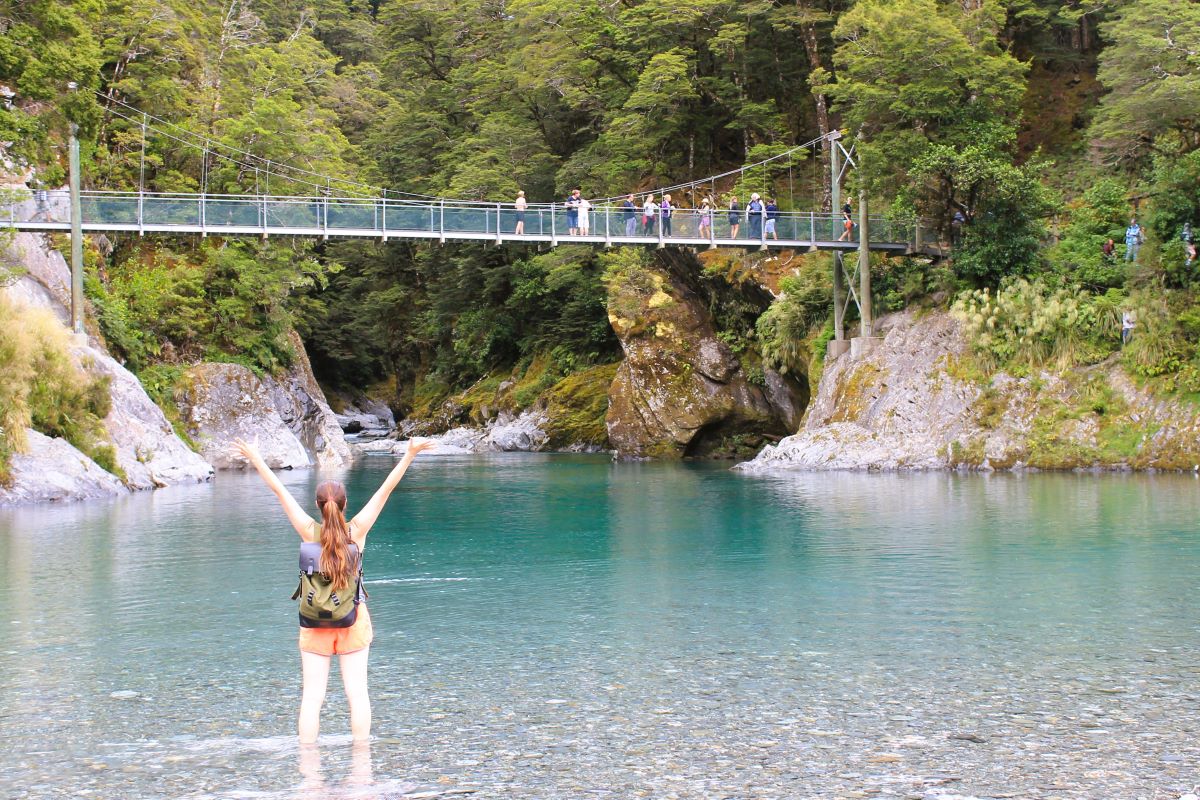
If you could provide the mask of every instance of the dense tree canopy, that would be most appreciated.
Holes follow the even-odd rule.
[[[65,123],[81,125],[88,183],[95,187],[222,192],[408,192],[468,198],[551,200],[578,186],[593,198],[695,180],[779,153],[837,128],[856,155],[849,190],[867,189],[874,208],[932,218],[947,236],[955,213],[966,220],[953,265],[959,280],[989,285],[1046,267],[1095,287],[1120,288],[1130,276],[1090,251],[1139,197],[1155,197],[1150,230],[1164,242],[1200,205],[1186,187],[1196,171],[1200,5],[1184,0],[692,0],[592,3],[538,0],[0,0],[0,80],[13,94],[0,108],[0,138],[9,154],[38,166],[44,184],[61,184]],[[120,238],[89,286],[118,348],[134,363],[234,349],[263,369],[287,359],[281,331],[299,325],[326,373],[357,383],[383,376],[436,376],[454,384],[552,350],[564,369],[615,355],[595,262],[587,253],[539,254],[520,249],[437,249],[401,244],[134,242]],[[828,202],[828,155],[818,149],[677,196],[687,206],[707,192],[774,192],[786,207],[814,208]],[[1101,191],[1071,204],[1062,245],[1045,251],[1058,186],[1079,195],[1097,173],[1097,155],[1121,162]],[[228,323],[239,314],[255,334]]]

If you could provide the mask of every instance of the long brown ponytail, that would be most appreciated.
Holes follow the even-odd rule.
[[[347,499],[344,485],[335,481],[326,481],[319,485],[316,492],[316,502],[322,513],[322,521],[320,539],[322,553],[320,566],[321,572],[328,577],[335,590],[343,589],[351,583],[358,565],[352,562],[349,551],[350,537],[347,523],[344,516]]]

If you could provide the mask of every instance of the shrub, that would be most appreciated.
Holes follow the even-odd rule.
[[[1051,289],[1042,282],[1019,279],[1005,283],[994,295],[987,289],[964,292],[955,301],[951,313],[964,324],[978,360],[987,373],[1006,367],[1019,372],[1051,365],[1060,368],[1098,361],[1116,348],[1119,330],[1120,293],[1108,294],[1099,299],[1076,287]]]
[[[0,370],[6,378],[0,382],[0,482],[8,482],[11,455],[27,448],[25,429],[31,428],[47,435],[63,438],[93,459],[103,468],[123,479],[102,421],[110,409],[109,379],[90,377],[77,365],[71,353],[67,332],[50,311],[17,307],[0,296]]]

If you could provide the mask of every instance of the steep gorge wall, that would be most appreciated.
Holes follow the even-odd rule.
[[[1048,372],[1018,378],[1001,372],[984,381],[957,376],[956,363],[970,347],[958,324],[946,311],[907,310],[879,319],[877,330],[884,336],[880,347],[857,358],[846,354],[826,363],[822,379],[801,430],[738,467],[752,472],[785,469],[844,470],[969,469],[1193,469],[1200,464],[1200,407],[1185,399],[1160,395],[1130,379],[1115,357],[1104,363],[1059,374]]]
[[[609,320],[620,341],[625,356],[610,387],[606,422],[610,441],[620,455],[630,457],[668,457],[725,455],[762,446],[763,442],[795,431],[808,400],[807,382],[765,367],[753,352],[737,355],[715,329],[710,290],[698,280],[703,267],[689,251],[667,248],[640,262],[632,259],[609,285]],[[727,289],[750,294],[764,310],[771,295],[753,284]]]
[[[228,456],[234,434],[280,442],[284,458],[268,446],[269,460],[279,467],[342,465],[352,456],[309,366],[300,338],[293,333],[291,342],[299,357],[285,374],[259,379],[243,367],[232,365],[198,365],[213,393],[206,405],[188,404],[186,411],[205,419],[207,426],[194,425],[189,432],[202,451],[198,454],[179,438],[161,409],[151,400],[135,376],[114,360],[95,336],[72,345],[72,358],[88,374],[108,377],[112,403],[103,425],[115,452],[116,465],[124,475],[123,480],[107,472],[67,442],[27,430],[28,450],[12,457],[10,486],[0,488],[0,505],[102,497],[175,484],[202,482],[212,478],[215,468],[244,466]],[[0,288],[6,298],[17,305],[50,310],[65,326],[69,324],[70,270],[61,254],[49,246],[46,236],[21,233],[9,236],[1,256],[11,276]],[[232,421],[246,423],[233,433]],[[245,385],[252,385],[253,391],[239,391]]]

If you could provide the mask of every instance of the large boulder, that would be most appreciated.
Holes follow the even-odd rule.
[[[185,444],[176,434],[162,411],[149,397],[136,377],[105,353],[90,346],[76,349],[76,356],[89,372],[108,376],[110,380],[111,410],[103,422],[116,451],[118,464],[125,473],[128,487],[132,489],[145,489],[175,484],[202,482],[212,478],[213,467]]]
[[[267,385],[245,366],[225,363],[201,363],[185,371],[176,399],[189,434],[199,445],[202,457],[218,469],[243,468],[247,462],[233,452],[233,442],[237,437],[256,444],[272,470],[311,466],[313,462],[301,441],[279,414]]]
[[[61,438],[51,438],[31,429],[26,431],[28,452],[13,454],[10,463],[11,484],[7,487],[0,486],[0,505],[15,505],[44,502],[58,502],[113,497],[129,492],[120,480],[97,465],[87,456]]]
[[[954,366],[967,357],[970,344],[960,325],[948,311],[908,309],[876,320],[883,341],[856,357],[848,353],[828,361],[802,429],[738,468],[752,473],[785,469],[882,471],[938,469],[1149,469],[1192,470],[1200,468],[1200,416],[1188,400],[1160,393],[1132,381],[1115,357],[1097,365],[1017,377],[999,371],[986,380],[965,376]]]
[[[766,368],[755,380],[726,343],[717,337],[709,307],[686,275],[701,270],[695,259],[680,252],[664,251],[655,262],[626,263],[620,275],[609,284],[609,319],[625,354],[610,388],[606,421],[609,440],[622,456],[643,457],[703,456],[726,452],[744,442],[762,443],[765,437],[780,437],[795,431],[807,401],[807,385]]]
[[[103,423],[116,453],[116,462],[126,476],[126,486],[131,489],[145,489],[173,484],[201,482],[210,479],[214,469],[177,436],[160,408],[149,398],[137,378],[108,355],[102,344],[93,338],[82,337],[72,348],[72,357],[85,372],[109,378],[112,408]],[[50,248],[46,236],[19,232],[8,240],[4,258],[14,274],[0,289],[10,301],[23,306],[48,309],[66,326],[70,323],[70,270],[61,253]],[[100,468],[64,441],[48,447],[39,433],[37,454],[34,463],[48,467],[47,461],[57,455],[64,459],[61,469],[23,469],[17,472],[10,494],[22,502],[36,502],[40,499],[65,499],[72,485],[80,487],[77,500],[95,496],[96,486],[110,484],[108,480],[93,481],[89,475]],[[82,457],[94,468],[80,473],[75,466]],[[61,479],[79,473],[80,480]]]
[[[294,364],[279,378],[267,376],[263,382],[279,416],[309,452],[317,464],[323,467],[335,467],[347,464],[353,457],[343,435],[343,429],[328,404],[325,396],[314,376],[302,340],[294,330],[289,335],[296,357]]]

